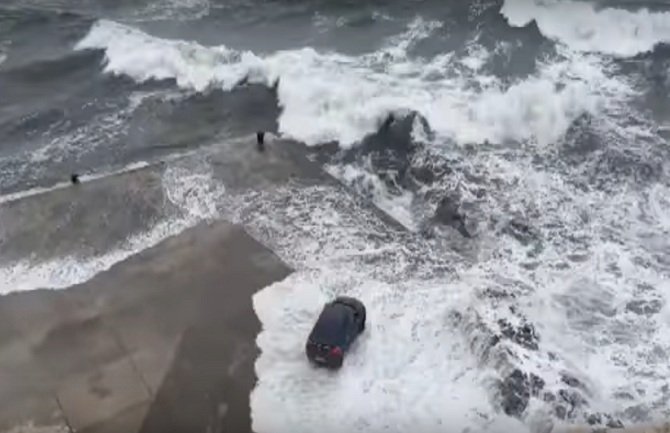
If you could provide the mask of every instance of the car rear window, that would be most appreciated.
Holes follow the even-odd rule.
[[[346,331],[351,319],[351,313],[348,307],[336,304],[326,306],[322,312],[309,338],[316,343],[335,345],[343,344]]]

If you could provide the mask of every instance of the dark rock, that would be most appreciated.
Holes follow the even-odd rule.
[[[339,164],[347,164],[359,162],[363,160],[368,161],[370,170],[375,174],[379,175],[381,179],[386,181],[389,187],[395,187],[399,185],[411,187],[407,182],[413,183],[408,175],[413,156],[420,145],[412,141],[411,134],[415,114],[410,114],[405,116],[390,114],[380,121],[379,130],[365,137],[359,145],[351,148],[342,150],[336,154],[335,158]]]
[[[435,212],[435,217],[441,224],[450,225],[463,220],[463,216],[459,213],[460,200],[461,198],[459,194],[455,192],[449,192],[439,202]]]
[[[650,316],[659,312],[663,306],[661,301],[657,299],[651,300],[639,300],[631,301],[626,304],[626,310],[634,313],[640,315]]]
[[[550,392],[545,392],[543,395],[543,401],[548,402],[552,402],[556,401],[556,396]]]
[[[527,245],[533,242],[538,240],[538,235],[533,231],[529,225],[521,221],[517,220],[512,220],[503,228],[503,233],[508,235],[514,238],[522,244]]]
[[[629,407],[624,410],[624,415],[630,420],[636,423],[646,422],[650,421],[649,413],[649,409],[645,406],[641,404]]]
[[[488,347],[489,349],[493,347],[499,343],[500,341],[500,336],[496,335],[492,335],[494,336],[491,336],[488,343]]]
[[[622,392],[618,392],[614,394],[614,397],[618,399],[633,400],[634,400],[634,396],[631,393],[623,391]]]
[[[568,404],[568,416],[572,417],[575,413],[576,410],[588,404],[585,399],[578,392],[561,389],[558,394],[563,401]]]
[[[567,411],[565,407],[560,405],[557,405],[554,410],[556,417],[562,420],[564,420],[565,419],[567,415]]]
[[[600,414],[596,413],[594,414],[590,414],[587,418],[587,423],[590,425],[601,425],[602,423],[602,417]]]
[[[604,425],[608,428],[623,428],[623,423],[619,420],[612,418],[612,416],[608,414],[598,413],[593,413],[587,416],[586,420],[589,425],[596,426],[602,426]],[[604,429],[598,429],[598,431],[604,431]]]
[[[501,318],[498,322],[503,336],[505,336],[521,346],[531,350],[538,350],[538,337],[532,324],[526,323],[517,328],[515,328],[508,322],[502,319]]]
[[[653,292],[655,291],[655,287],[652,285],[648,283],[641,283],[637,285],[637,289],[641,292]],[[644,266],[647,267],[649,266]]]
[[[527,375],[517,368],[500,384],[500,391],[502,398],[502,407],[504,412],[509,416],[513,416],[520,417],[525,410],[528,404],[530,397],[529,385]]]
[[[452,324],[452,326],[457,326],[461,323],[463,319],[463,315],[460,311],[453,310],[448,313],[448,317]]]
[[[545,384],[545,381],[540,377],[532,373],[530,375],[530,385],[531,395],[536,396],[538,396],[540,391],[544,388]]]
[[[435,181],[436,175],[431,168],[423,166],[421,167],[410,167],[410,174],[418,181],[425,184],[431,184]]]
[[[607,421],[606,427],[611,428],[623,428],[625,427],[623,423],[620,420],[611,418]]]
[[[564,145],[561,151],[571,162],[579,163],[583,162],[583,158],[587,155],[592,153],[604,146],[601,136],[592,126],[593,117],[588,114],[583,114],[574,120],[566,132]]]
[[[576,388],[578,388],[584,390],[586,389],[584,385],[581,381],[565,372],[561,372],[561,381],[569,386]]]
[[[450,192],[441,199],[436,209],[433,220],[437,223],[454,228],[465,237],[470,238],[471,236],[465,225],[465,217],[460,211],[460,206],[461,196],[456,192]]]
[[[516,295],[505,290],[486,288],[482,293],[483,296],[487,298],[499,300],[503,299],[514,298],[516,297]]]

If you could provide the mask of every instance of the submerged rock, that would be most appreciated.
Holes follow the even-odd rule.
[[[500,394],[502,399],[501,404],[504,412],[508,415],[517,417],[521,416],[527,407],[531,396],[537,397],[545,385],[544,380],[535,374],[527,374],[518,369],[514,369],[499,385]]]
[[[578,410],[583,407],[588,405],[587,401],[584,399],[580,393],[576,391],[571,391],[562,389],[557,393],[560,399],[565,405],[567,412],[567,416],[572,419],[577,413]]]
[[[566,372],[562,372],[560,375],[561,379],[562,382],[574,388],[578,388],[583,390],[587,390],[584,384],[578,379]]]
[[[519,220],[513,219],[503,228],[503,233],[508,235],[512,237],[524,245],[524,246],[536,241],[539,239],[539,235],[532,229],[530,225]]]
[[[433,219],[434,222],[440,224],[454,228],[463,236],[468,238],[472,237],[467,229],[464,215],[460,212],[460,205],[461,197],[456,191],[452,191],[443,196],[436,209]]]
[[[626,310],[634,313],[640,315],[650,316],[659,313],[663,305],[661,301],[657,299],[650,300],[639,300],[631,301],[626,304]]]
[[[424,184],[432,184],[436,179],[436,174],[430,167],[424,166],[419,167],[415,166],[410,168],[410,173],[413,177],[415,179],[420,182]]]
[[[623,423],[619,420],[612,417],[611,415],[602,413],[593,413],[586,416],[586,421],[589,425],[594,426],[605,426],[608,428],[622,428],[624,427]]]
[[[484,297],[491,299],[500,300],[505,299],[516,298],[515,294],[503,289],[486,288],[481,294]]]
[[[529,387],[529,382],[527,377],[520,369],[516,369],[502,381],[499,386],[502,399],[502,409],[506,415],[518,417],[521,416],[527,407],[531,395]]]
[[[504,319],[500,319],[498,322],[501,332],[503,336],[528,349],[533,350],[538,350],[538,341],[539,339],[536,333],[533,325],[529,323],[525,323],[516,328]]]

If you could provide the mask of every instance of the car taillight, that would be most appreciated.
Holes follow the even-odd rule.
[[[341,357],[342,355],[342,350],[338,347],[333,347],[330,352],[330,354],[337,357]]]

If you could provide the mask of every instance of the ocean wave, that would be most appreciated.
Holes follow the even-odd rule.
[[[472,51],[458,63],[451,52],[427,59],[409,57],[408,49],[430,35],[441,23],[416,19],[404,33],[390,39],[382,49],[362,56],[351,56],[330,52],[321,53],[311,48],[280,51],[263,57],[249,51],[237,51],[224,46],[208,47],[192,42],[161,39],[127,26],[109,21],[98,21],[85,38],[78,43],[77,49],[102,49],[105,53],[105,71],[131,77],[138,81],[174,79],[179,87],[203,91],[213,86],[228,89],[247,82],[275,85],[282,110],[279,120],[279,132],[312,145],[335,140],[347,148],[377,129],[389,113],[417,112],[422,115],[439,138],[461,143],[478,142],[531,141],[545,147],[560,138],[575,119],[584,113],[599,115],[614,105],[619,107],[632,92],[625,82],[611,77],[599,58],[565,52],[559,59],[541,65],[538,74],[508,85],[494,76],[481,72],[479,66],[488,53],[481,47]]]
[[[203,92],[258,83],[275,88],[281,109],[279,132],[313,145],[336,140],[343,148],[365,147],[365,138],[378,131],[390,113],[414,115],[411,140],[425,144],[408,161],[409,169],[438,166],[417,189],[390,188],[362,158],[334,162],[327,170],[413,230],[395,232],[364,210],[348,191],[335,187],[294,185],[242,192],[172,190],[167,196],[199,215],[223,216],[241,224],[297,270],[292,276],[255,294],[254,307],[264,328],[256,341],[262,352],[255,365],[259,380],[250,402],[255,431],[296,432],[317,424],[325,431],[403,431],[420,428],[438,430],[446,426],[481,430],[520,431],[530,426],[537,432],[552,423],[615,419],[627,422],[660,414],[669,396],[663,380],[670,372],[665,362],[670,351],[667,240],[667,186],[657,176],[649,183],[620,182],[616,168],[635,171],[648,155],[631,143],[650,131],[630,122],[635,115],[629,101],[637,95],[633,83],[616,72],[597,44],[572,43],[569,25],[552,56],[537,62],[535,73],[508,83],[487,71],[491,51],[473,40],[464,54],[449,52],[426,58],[411,55],[412,48],[445,26],[441,22],[418,19],[376,51],[357,56],[306,48],[264,54],[155,37],[132,27],[105,20],[97,22],[76,48],[105,51],[104,71],[141,81],[170,79],[181,88]],[[370,309],[371,331],[346,361],[352,365],[334,377],[309,370],[302,354],[305,334],[323,301],[342,292],[362,297]],[[572,143],[566,133],[582,119],[595,119],[590,126],[603,141],[592,154],[628,156],[585,174],[580,165],[598,161],[586,150],[573,160],[556,162]],[[452,189],[454,206],[475,229],[468,239],[451,230],[431,240],[417,230]],[[558,5],[549,3],[516,10],[508,0],[503,11],[520,26],[539,15],[538,27],[549,38],[544,12]],[[179,172],[184,184],[207,184],[192,166]],[[596,185],[602,177],[615,184],[607,191]],[[428,202],[418,213],[414,207],[420,201]],[[464,244],[468,254],[456,250]]]
[[[670,42],[670,12],[654,12],[644,8],[635,11],[612,7],[598,8],[591,2],[567,0],[569,1],[506,0],[501,11],[511,25],[521,27],[535,20],[543,35],[565,44],[571,49],[589,52],[596,52],[621,57],[629,57],[653,50],[656,45]]]

